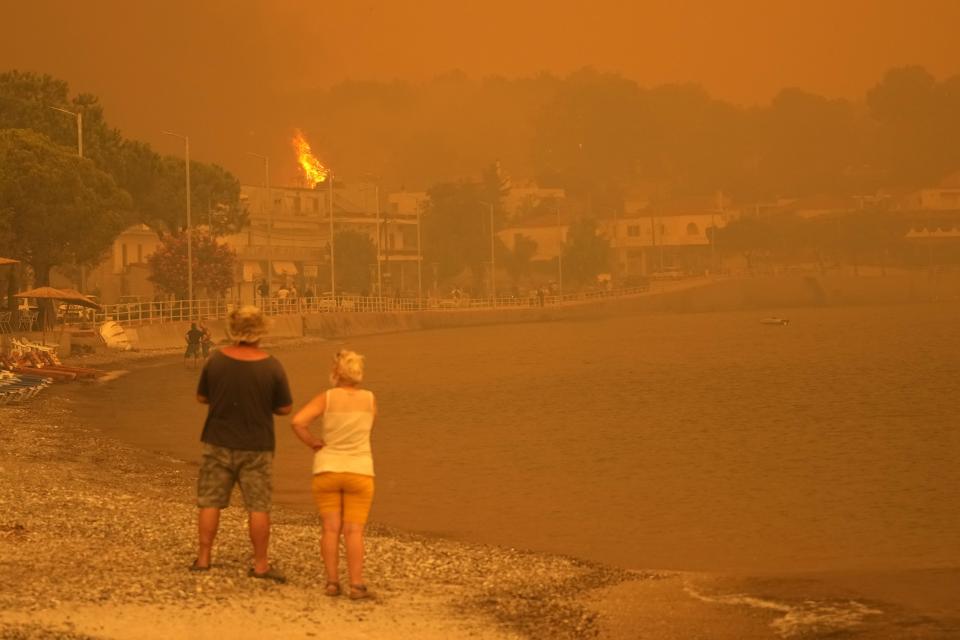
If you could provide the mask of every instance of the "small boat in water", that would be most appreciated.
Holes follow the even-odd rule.
[[[760,324],[770,325],[774,325],[785,326],[789,324],[789,319],[779,317],[775,316],[770,316],[772,317],[767,317],[760,320]]]

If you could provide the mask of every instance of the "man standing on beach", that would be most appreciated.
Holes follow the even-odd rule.
[[[260,339],[267,333],[267,321],[261,310],[250,305],[231,312],[229,318],[229,331],[235,343],[214,353],[204,366],[197,389],[197,401],[210,406],[202,434],[203,458],[198,477],[199,547],[197,558],[190,567],[192,571],[206,571],[210,569],[213,543],[217,532],[221,510],[229,505],[234,484],[239,484],[249,516],[249,532],[254,552],[254,566],[247,571],[250,577],[285,582],[285,578],[269,564],[267,553],[270,529],[270,513],[272,494],[272,463],[275,441],[273,415],[288,415],[292,408],[292,400],[285,372],[280,362],[259,347]]]

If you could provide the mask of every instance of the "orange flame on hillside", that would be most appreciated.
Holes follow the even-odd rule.
[[[293,138],[292,143],[297,156],[297,160],[304,175],[308,183],[311,188],[320,183],[325,182],[328,176],[329,172],[327,168],[312,152],[310,145],[305,138],[300,130],[297,129]]]

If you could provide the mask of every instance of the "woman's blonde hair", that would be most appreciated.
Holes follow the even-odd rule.
[[[362,382],[364,369],[364,356],[350,350],[340,350],[335,355],[333,359],[333,364],[330,376],[331,383],[335,386],[339,386],[343,384],[352,385],[356,385]]]

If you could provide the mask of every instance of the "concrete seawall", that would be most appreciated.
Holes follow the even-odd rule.
[[[681,313],[744,310],[774,310],[800,307],[903,304],[947,300],[960,300],[960,273],[931,277],[924,273],[897,273],[886,276],[818,275],[767,276],[707,281],[675,290],[656,291],[628,298],[612,298],[539,308],[465,309],[411,312],[330,313],[274,316],[269,338],[293,338],[315,336],[329,339],[415,330],[451,328],[497,324],[589,319],[617,313]],[[132,343],[140,350],[182,348],[189,322],[176,322],[128,328]],[[206,322],[216,342],[227,340],[225,320],[211,320]]]

